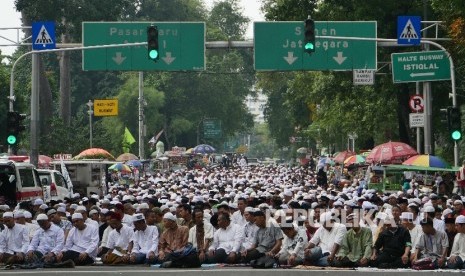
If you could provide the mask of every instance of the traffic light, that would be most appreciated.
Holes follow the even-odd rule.
[[[304,36],[305,34],[304,43],[304,52],[311,54],[311,53],[315,52],[315,25],[314,20],[310,19],[306,19],[305,22],[305,29]]]
[[[451,138],[455,141],[460,140],[462,139],[461,120],[461,112],[459,108],[455,107],[448,107],[448,115],[447,113],[448,121],[448,128]]]
[[[19,138],[18,137],[20,133],[26,129],[22,122],[25,118],[26,116],[17,112],[8,112],[7,117],[7,144],[11,146],[13,146],[17,144],[19,140]]]
[[[158,30],[156,26],[150,26],[148,27],[147,28],[147,34],[148,54],[148,58],[156,62],[159,58],[159,51],[158,34]]]

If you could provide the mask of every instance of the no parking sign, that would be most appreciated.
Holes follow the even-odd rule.
[[[423,112],[424,108],[424,101],[422,96],[420,95],[412,95],[411,97],[410,95],[409,106],[412,112]]]

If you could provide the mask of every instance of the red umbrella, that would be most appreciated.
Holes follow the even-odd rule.
[[[45,168],[49,167],[51,161],[53,161],[54,160],[50,157],[45,155],[39,155],[38,158],[38,167],[41,168]],[[28,158],[23,161],[25,162],[30,162],[30,158]]]
[[[377,146],[373,149],[367,157],[366,160],[367,163],[373,163],[394,164],[401,164],[402,162],[410,157],[418,154],[416,150],[409,145],[401,142],[389,142]]]
[[[333,161],[338,163],[341,164],[349,157],[356,155],[356,153],[352,151],[348,150],[344,150],[346,151],[339,152],[333,159]]]

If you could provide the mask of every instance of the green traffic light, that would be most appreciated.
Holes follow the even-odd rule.
[[[452,139],[455,140],[460,140],[462,136],[461,132],[457,130],[455,132],[454,130],[451,134]]]
[[[314,50],[314,44],[312,43],[306,43],[304,47],[306,51],[307,50]]]
[[[9,135],[7,138],[7,142],[9,145],[13,145],[16,144],[17,140],[17,137],[13,135]]]
[[[157,59],[158,57],[158,51],[156,50],[151,50],[149,53],[149,57],[152,59]]]

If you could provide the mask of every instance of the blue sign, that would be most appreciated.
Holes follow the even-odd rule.
[[[421,41],[421,16],[398,16],[397,25],[397,43],[405,45],[420,45]]]
[[[54,49],[56,48],[55,29],[55,23],[51,21],[44,22],[33,22],[32,27],[32,49],[37,50]]]

